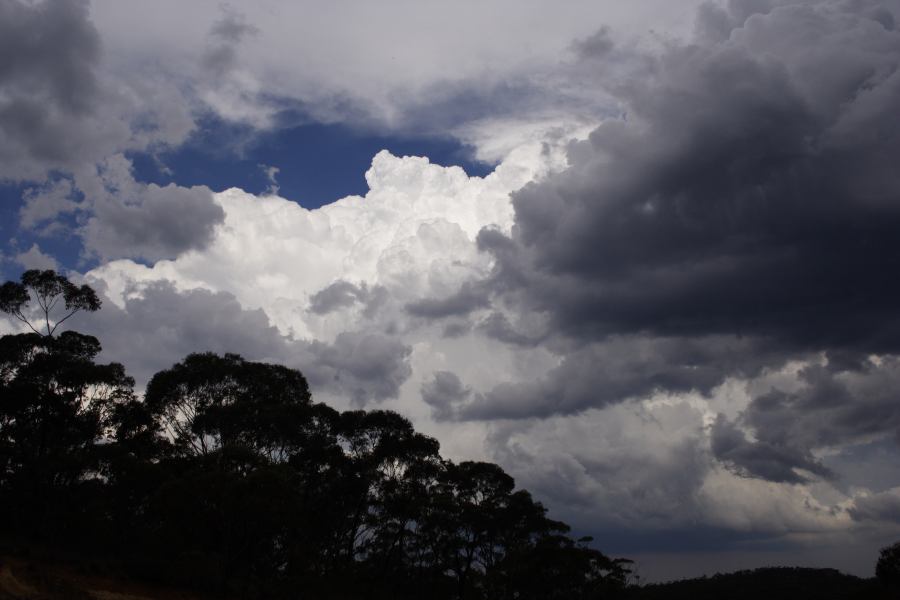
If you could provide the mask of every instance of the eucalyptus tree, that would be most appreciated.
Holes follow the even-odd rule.
[[[67,531],[78,528],[88,516],[76,512],[88,501],[82,496],[102,486],[102,446],[111,439],[113,426],[111,416],[118,406],[133,401],[133,382],[119,363],[98,364],[94,361],[102,348],[95,337],[71,331],[58,332],[60,325],[79,311],[93,312],[100,307],[100,299],[88,285],[77,286],[55,271],[32,271],[24,272],[19,282],[7,282],[0,286],[0,310],[25,323],[31,332],[0,337],[0,502],[8,515],[16,515],[10,524],[65,536]],[[82,498],[80,502],[72,501],[73,494]]]

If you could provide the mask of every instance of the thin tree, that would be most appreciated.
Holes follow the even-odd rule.
[[[78,312],[82,310],[93,312],[100,308],[101,303],[95,291],[87,285],[77,286],[61,275],[52,270],[28,270],[23,273],[19,283],[8,281],[0,287],[0,310],[11,315],[26,324],[33,332],[51,338],[59,326]],[[30,305],[33,299],[40,317],[33,322],[25,313],[26,307]]]

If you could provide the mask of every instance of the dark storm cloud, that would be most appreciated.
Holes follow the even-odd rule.
[[[779,361],[778,353],[751,339],[740,340],[730,337],[674,338],[654,338],[631,336],[611,338],[602,343],[592,344],[567,353],[560,365],[536,381],[500,384],[485,394],[477,394],[470,403],[460,406],[457,417],[465,420],[516,419],[575,413],[594,407],[601,407],[633,398],[642,398],[657,392],[709,392],[728,376],[755,376],[771,361]]]
[[[610,90],[621,102],[626,118],[607,120],[569,151],[570,168],[514,193],[515,225],[509,237],[493,229],[479,233],[478,247],[496,257],[491,291],[511,311],[543,317],[551,349],[561,355],[561,365],[533,383],[502,384],[460,408],[460,418],[523,418],[573,412],[665,391],[707,393],[728,377],[752,377],[792,359],[805,360],[827,351],[834,371],[859,368],[870,354],[900,353],[900,250],[900,175],[894,160],[900,153],[900,34],[880,2],[754,2],[705,7],[698,18],[698,39],[692,44],[667,43],[660,54],[631,62],[640,73],[611,79]],[[752,443],[723,422],[716,431],[717,456],[744,474],[782,481],[799,481],[795,468],[823,477],[829,473],[811,458],[811,450],[850,439],[885,416],[886,404],[823,387],[820,393],[844,404],[846,411],[823,423],[804,419],[801,438],[778,438],[788,421],[811,410],[804,400],[789,401],[790,413],[776,414],[757,399],[743,418],[759,437]],[[602,66],[593,54],[611,51],[603,32],[574,46],[587,68]],[[496,316],[483,325],[488,336],[514,345],[528,341]],[[782,427],[762,424],[767,416]],[[886,397],[880,387],[870,398]]]
[[[557,330],[588,340],[618,333],[644,332],[656,335],[752,334],[770,336],[793,348],[859,347],[871,351],[900,351],[900,279],[889,276],[900,264],[900,174],[892,160],[900,151],[900,124],[895,111],[900,102],[900,33],[842,3],[785,6],[748,17],[722,42],[672,47],[658,59],[651,76],[637,78],[615,90],[628,110],[627,120],[608,120],[570,152],[571,169],[515,193],[516,229],[507,244],[494,232],[481,235],[481,246],[493,250],[499,261],[495,287],[513,290],[524,307],[549,313]]]

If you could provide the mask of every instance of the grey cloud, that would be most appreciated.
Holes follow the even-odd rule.
[[[464,316],[478,309],[483,308],[489,305],[489,297],[488,292],[481,284],[463,283],[458,291],[446,297],[440,298],[428,298],[408,303],[405,308],[407,312],[413,316],[431,319],[437,319],[455,316]]]
[[[212,27],[210,31],[210,43],[203,57],[203,65],[213,77],[221,77],[233,69],[237,60],[237,48],[244,39],[258,33],[258,29],[247,21],[244,16],[227,7],[223,7],[221,17]]]
[[[95,144],[106,145],[109,136],[116,137],[124,133],[117,124],[105,124],[94,118],[102,96],[96,71],[100,53],[100,38],[88,17],[87,1],[25,3],[14,0],[1,0],[0,6],[0,134],[0,178],[19,179],[40,179],[49,168],[69,168],[82,163],[82,153]]]
[[[516,328],[503,313],[498,312],[494,312],[479,323],[478,328],[481,332],[489,338],[497,340],[508,344],[528,347],[532,347],[539,344],[546,338],[547,334],[545,331],[539,333],[523,332]]]
[[[30,94],[45,98],[75,114],[87,112],[98,95],[98,87],[94,69],[100,53],[100,37],[88,19],[88,1],[23,3],[13,0],[4,0],[0,5],[0,80],[5,91],[23,95]]]
[[[41,269],[39,270],[51,269],[55,270],[59,268],[57,261],[52,257],[42,252],[39,246],[35,242],[28,251],[21,252],[15,256],[15,261],[26,269]]]
[[[170,366],[191,352],[206,351],[239,353],[249,359],[280,363],[302,370],[314,390],[346,397],[358,405],[381,401],[396,396],[399,388],[412,372],[407,361],[412,349],[394,339],[382,335],[353,332],[342,333],[333,343],[292,339],[281,334],[271,323],[264,311],[244,309],[232,294],[198,289],[180,292],[169,282],[157,282],[127,295],[123,309],[108,300],[97,314],[83,317],[74,327],[98,337],[104,348],[104,359],[122,362],[142,387],[155,372]]]
[[[481,246],[494,252],[499,262],[494,285],[528,308],[549,313],[558,331],[593,340],[610,334],[646,331],[659,335],[762,334],[799,349],[862,345],[869,351],[900,350],[899,283],[886,276],[900,259],[898,242],[900,177],[886,158],[900,152],[900,137],[892,115],[900,97],[900,35],[840,3],[780,7],[748,19],[724,42],[673,47],[659,59],[654,75],[637,79],[615,91],[629,110],[627,121],[608,120],[571,153],[571,169],[515,193],[516,228],[506,250],[495,232],[481,236]],[[815,48],[800,48],[791,31],[803,31]]]
[[[186,98],[172,83],[154,73],[126,74],[111,82],[110,64],[103,62],[101,39],[90,18],[87,0],[23,2],[18,0],[0,0],[0,180],[44,182],[26,191],[19,213],[20,225],[46,237],[61,230],[83,234],[86,254],[104,257],[169,258],[189,248],[202,247],[209,239],[213,225],[223,219],[207,190],[144,187],[141,191],[133,188],[129,197],[119,199],[91,182],[98,164],[127,151],[144,151],[182,142],[194,126]],[[79,226],[73,230],[71,222],[58,217],[75,214]]]
[[[739,475],[760,478],[775,482],[786,483],[804,483],[809,479],[797,472],[798,468],[823,477],[833,477],[832,473],[808,453],[785,445],[762,441],[751,442],[742,431],[719,415],[711,430],[711,448],[714,456]]]
[[[94,215],[87,222],[84,228],[84,243],[89,250],[104,258],[143,258],[153,261],[175,257],[188,250],[204,248],[211,240],[216,226],[224,220],[224,210],[214,202],[210,189],[200,186],[185,188],[170,184],[164,187],[149,183],[136,197],[128,198],[132,203],[110,202],[96,205]]]
[[[188,250],[205,248],[212,239],[216,227],[224,221],[224,210],[215,202],[211,190],[203,186],[187,188],[171,184],[164,187],[136,182],[132,175],[130,162],[119,154],[104,161],[96,177],[79,178],[78,185],[88,193],[92,200],[92,213],[80,229],[87,252],[105,259],[124,258],[143,258],[151,261],[173,258]]]
[[[351,306],[364,299],[367,293],[363,286],[359,286],[344,280],[338,280],[311,296],[309,309],[316,314],[326,314],[330,312]]]
[[[641,336],[623,336],[592,344],[567,353],[560,365],[538,380],[518,383],[502,383],[483,395],[476,395],[473,400],[460,408],[459,418],[473,420],[498,419],[520,419],[581,412],[590,408],[598,408],[632,399],[647,397],[659,391],[708,393],[728,376],[739,375],[751,377],[759,373],[769,361],[779,361],[777,351],[754,339],[739,340],[727,337],[683,338],[657,338]]]
[[[615,46],[608,27],[603,27],[590,36],[577,40],[573,43],[572,48],[576,55],[581,59],[589,59],[604,58],[612,51]]]
[[[449,323],[445,326],[442,333],[442,337],[447,338],[456,338],[464,335],[471,331],[471,326],[468,322],[458,320]]]
[[[74,327],[98,337],[104,347],[103,360],[121,362],[142,387],[155,372],[169,367],[191,352],[207,351],[239,353],[252,360],[271,360],[284,363],[291,355],[290,343],[271,325],[263,310],[245,310],[232,295],[222,292],[217,293],[201,289],[179,292],[169,282],[159,282],[143,288],[140,295],[127,298],[123,310],[107,299],[99,313],[80,317]]]
[[[893,489],[884,492],[855,498],[853,504],[848,510],[851,517],[857,521],[867,521],[900,523],[900,490]]]
[[[739,472],[764,479],[797,482],[804,478],[793,470],[801,469],[823,477],[833,477],[832,472],[812,457],[815,450],[865,443],[881,439],[900,439],[900,406],[897,401],[900,382],[900,361],[895,357],[883,357],[875,363],[854,364],[848,369],[833,365],[808,366],[800,374],[800,388],[792,391],[774,390],[755,396],[735,424],[719,419],[712,431],[712,450],[716,457]],[[751,430],[757,440],[750,442],[736,427],[737,423]]]
[[[460,403],[464,402],[472,393],[471,389],[463,385],[458,376],[454,373],[447,371],[439,371],[434,373],[433,378],[422,385],[421,392],[423,401],[431,407],[433,418],[437,420],[447,420],[453,417]]]
[[[828,352],[834,370],[858,368],[870,354],[900,354],[900,280],[891,276],[900,262],[900,176],[890,157],[900,154],[900,127],[894,115],[900,102],[900,36],[876,2],[735,3],[701,10],[695,44],[667,43],[660,54],[633,60],[640,73],[612,80],[609,90],[626,110],[626,118],[605,120],[587,139],[570,147],[568,169],[514,192],[515,226],[510,235],[484,229],[478,236],[479,248],[495,257],[495,270],[487,286],[516,322],[543,319],[550,335],[542,344],[561,355],[561,365],[539,381],[500,385],[462,407],[463,419],[520,418],[578,411],[660,391],[705,393],[728,377],[751,377],[763,370]],[[746,471],[789,480],[790,474],[775,475],[775,462],[825,475],[809,457],[812,449],[847,441],[894,418],[884,403],[820,385],[820,397],[843,403],[823,429],[806,420],[802,439],[761,438],[756,446],[721,433],[719,451]],[[783,413],[764,409],[761,398],[747,413],[744,425],[754,430],[783,430],[761,421],[786,422],[813,409],[796,398]],[[481,330],[492,338],[519,345],[529,341],[502,319],[491,316]],[[645,341],[640,354],[624,339]]]
[[[359,304],[363,305],[362,315],[367,318],[372,318],[385,303],[388,299],[388,293],[384,286],[376,285],[370,287],[364,282],[359,285],[354,284],[345,280],[337,280],[311,296],[309,310],[316,314],[323,315]]]
[[[627,527],[632,535],[648,530],[677,528],[679,524],[695,528],[708,518],[698,501],[699,491],[711,466],[700,429],[700,416],[687,405],[665,407],[656,416],[637,406],[633,416],[624,419],[621,413],[607,413],[581,428],[576,420],[559,419],[505,422],[491,425],[487,445],[494,458],[514,475],[518,483],[552,506],[554,518],[562,518],[580,530],[593,532],[613,526]],[[680,439],[665,439],[659,435],[643,436],[638,423],[655,423],[658,418],[676,420],[689,435]],[[588,429],[593,440],[578,437]]]
[[[87,0],[27,2],[16,0],[0,0],[0,179],[42,181],[54,170],[77,174],[113,153],[182,141],[194,125],[184,100],[171,85],[159,85],[155,77],[125,78],[112,84],[107,80],[109,74],[101,70],[102,43],[90,18]]]
[[[48,182],[41,186],[27,189],[23,196],[24,203],[19,210],[19,218],[20,224],[23,228],[30,229],[64,214],[77,212],[83,207],[74,199],[76,192],[70,179],[63,178],[52,182]]]
[[[311,383],[333,388],[349,398],[360,407],[372,402],[379,402],[397,396],[400,387],[409,377],[412,371],[408,361],[412,351],[411,347],[391,337],[379,334],[359,332],[343,332],[330,344],[314,341],[310,343],[309,350],[315,358],[315,373],[309,375]]]

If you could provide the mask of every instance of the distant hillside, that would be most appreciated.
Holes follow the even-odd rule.
[[[887,591],[875,579],[864,579],[841,573],[834,569],[816,569],[779,567],[757,569],[713,576],[645,586],[639,589],[631,589],[626,597],[638,600],[797,600],[862,600],[897,599],[898,595]]]

